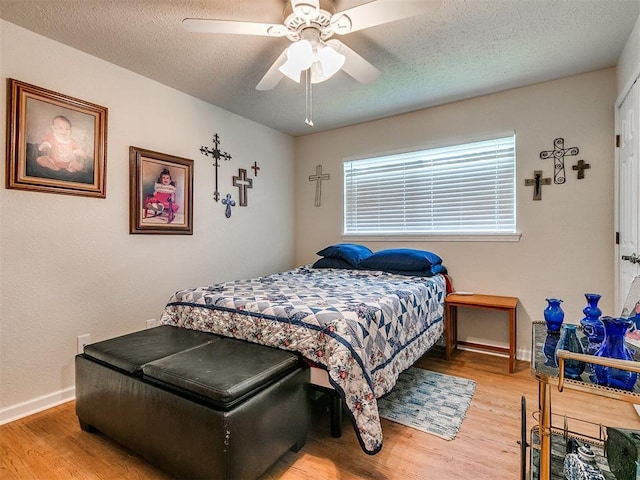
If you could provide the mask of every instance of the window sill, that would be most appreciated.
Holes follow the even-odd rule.
[[[521,233],[470,234],[409,234],[405,235],[399,234],[342,234],[342,240],[352,242],[357,241],[378,242],[413,242],[417,241],[438,242],[518,242],[521,237]]]

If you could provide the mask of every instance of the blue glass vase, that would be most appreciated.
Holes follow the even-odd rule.
[[[556,361],[556,357],[555,353],[560,336],[560,332],[548,332],[543,346],[543,352],[546,358],[545,365],[554,368],[558,368],[558,365]]]
[[[584,354],[583,346],[577,334],[577,325],[573,324],[565,324],[562,328],[556,351],[561,349],[576,353]],[[570,359],[572,360],[564,359],[564,367],[565,377],[576,380],[580,380],[583,373],[586,367],[585,363],[581,361]],[[556,354],[556,361],[559,365],[558,359]]]
[[[564,318],[564,312],[561,307],[562,300],[553,298],[549,298],[545,300],[549,303],[548,304],[544,311],[544,316],[548,332],[559,332],[561,328]]]
[[[627,348],[624,342],[625,335],[627,331],[631,326],[633,322],[631,319],[622,317],[618,318],[603,316],[601,319],[604,325],[605,333],[605,337],[599,349],[595,352],[595,356],[626,360],[633,360],[633,352]],[[597,383],[604,386],[626,390],[632,390],[637,380],[637,373],[611,367],[593,364],[593,367]]]
[[[586,353],[594,355],[604,340],[605,332],[604,324],[600,319],[602,312],[598,305],[601,295],[588,293],[584,295],[588,304],[583,310],[584,317],[580,322],[588,341],[588,348]]]

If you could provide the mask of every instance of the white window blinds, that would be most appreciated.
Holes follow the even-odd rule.
[[[344,234],[453,234],[514,233],[516,225],[515,216],[515,135],[508,137],[420,151],[344,162]]]

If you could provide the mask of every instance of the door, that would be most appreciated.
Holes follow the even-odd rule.
[[[617,121],[617,130],[619,137],[618,160],[619,169],[618,184],[618,224],[619,240],[617,260],[617,287],[616,310],[617,314],[621,313],[633,278],[640,275],[640,217],[640,159],[639,155],[640,141],[640,126],[638,122],[640,115],[640,82],[638,78],[618,108],[616,117]]]

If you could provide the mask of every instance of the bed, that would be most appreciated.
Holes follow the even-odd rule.
[[[437,342],[443,331],[443,307],[447,289],[446,269],[429,270],[428,275],[415,276],[413,272],[395,273],[351,267],[333,268],[315,268],[310,264],[287,271],[257,278],[223,283],[178,291],[169,300],[161,317],[162,324],[205,331],[300,353],[305,359],[326,370],[329,382],[342,398],[351,416],[358,441],[367,454],[376,454],[382,447],[382,432],[376,399],[392,390],[400,373],[409,367]]]

